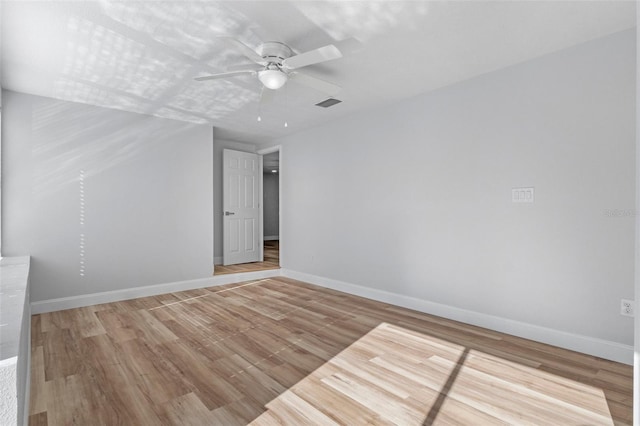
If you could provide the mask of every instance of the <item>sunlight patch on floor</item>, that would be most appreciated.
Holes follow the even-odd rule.
[[[251,425],[282,424],[384,424],[391,423],[407,425],[436,424],[516,424],[613,425],[605,396],[601,389],[543,371],[531,366],[508,360],[388,323],[382,323],[277,398],[266,405],[267,411],[253,421]]]

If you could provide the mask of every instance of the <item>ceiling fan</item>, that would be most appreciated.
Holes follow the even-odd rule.
[[[231,37],[219,37],[235,48],[241,53],[256,64],[230,68],[227,72],[194,78],[197,81],[201,81],[226,78],[244,75],[256,75],[265,88],[276,90],[281,88],[291,79],[332,96],[341,90],[339,86],[311,76],[301,73],[297,70],[304,67],[340,58],[344,55],[335,45],[331,44],[309,51],[295,55],[292,49],[284,43],[278,42],[266,42],[261,44],[256,51],[240,41]],[[242,68],[236,71],[232,68]]]

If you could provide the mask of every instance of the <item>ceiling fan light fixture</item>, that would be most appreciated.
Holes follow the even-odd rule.
[[[258,72],[258,78],[266,88],[274,90],[280,89],[287,82],[288,78],[287,74],[282,71],[275,69],[266,69]]]

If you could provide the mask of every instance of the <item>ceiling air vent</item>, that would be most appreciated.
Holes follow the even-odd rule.
[[[327,108],[342,102],[341,100],[336,99],[332,98],[328,98],[328,99],[316,104],[316,106]]]

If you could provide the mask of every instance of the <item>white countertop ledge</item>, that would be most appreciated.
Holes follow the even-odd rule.
[[[12,425],[25,424],[26,420],[25,408],[28,403],[28,396],[27,383],[29,363],[30,314],[29,295],[29,276],[30,256],[22,257],[5,257],[0,260],[0,424]]]
[[[0,361],[6,360],[17,356],[18,352],[28,279],[29,272],[30,256],[23,256],[21,257],[5,257],[0,260]]]

